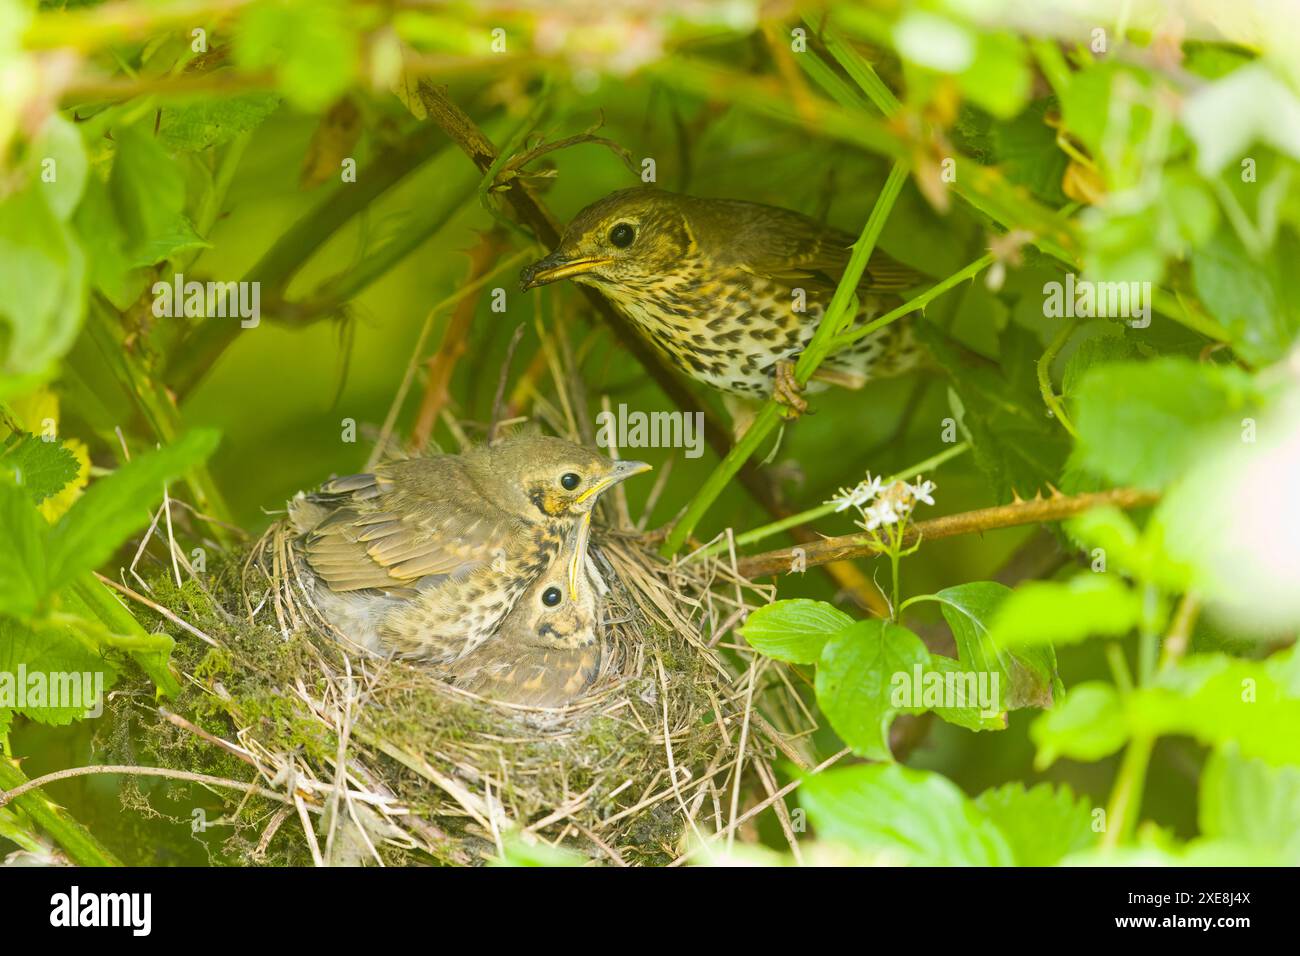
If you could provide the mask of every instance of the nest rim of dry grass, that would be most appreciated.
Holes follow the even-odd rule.
[[[635,532],[598,527],[591,548],[610,587],[604,619],[613,647],[591,692],[562,709],[530,707],[491,700],[450,685],[417,663],[387,659],[358,648],[350,651],[305,616],[313,609],[292,603],[301,598],[284,522],[275,522],[237,570],[246,626],[257,626],[265,639],[297,642],[306,667],[282,689],[285,705],[334,745],[334,753],[294,751],[261,733],[256,719],[240,719],[232,694],[195,668],[184,675],[189,686],[230,717],[228,735],[207,734],[182,716],[170,720],[174,730],[200,734],[246,764],[258,786],[285,794],[283,804],[245,862],[259,862],[280,824],[296,815],[301,838],[314,864],[428,862],[471,865],[504,857],[511,841],[576,850],[589,862],[676,864],[701,845],[733,833],[764,806],[774,806],[790,841],[793,837],[773,762],[782,758],[804,769],[811,766],[804,740],[816,726],[782,668],[738,645],[719,645],[751,607],[770,598],[770,589],[744,580],[723,560],[662,562]],[[409,706],[394,720],[384,719],[400,700],[428,709],[430,737],[418,747],[402,722],[411,717]],[[759,804],[741,807],[741,779],[758,780]],[[773,693],[783,698],[774,708],[767,699]]]

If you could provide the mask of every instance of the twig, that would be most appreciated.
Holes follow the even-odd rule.
[[[160,777],[233,789],[285,803],[292,802],[288,796],[253,784],[194,772],[157,767],[145,767],[126,765],[97,765],[59,770],[34,778],[19,786],[7,791],[0,791],[0,807],[30,791],[59,780],[88,775],[117,774],[123,775]]]
[[[367,470],[373,469],[383,456],[415,376],[415,371],[436,317],[445,309],[481,288],[498,275],[522,263],[529,253],[522,251],[498,264],[494,269],[455,291],[431,308],[427,314],[401,381],[380,430],[380,434],[366,466]]]
[[[202,740],[220,748],[258,769],[256,761],[248,750],[214,735],[204,730],[183,717],[160,706],[157,711],[167,721],[177,727],[198,736]]]
[[[411,445],[416,450],[423,450],[429,442],[439,413],[448,401],[450,381],[457,363],[468,347],[468,335],[478,303],[477,297],[466,295],[458,303],[445,329],[437,351],[427,362],[427,376],[424,392],[411,434]],[[495,258],[501,250],[500,235],[490,232],[484,234],[471,251],[466,286],[481,285],[484,278],[493,271],[491,267]]]
[[[735,546],[740,547],[752,544],[774,535],[833,513],[840,507],[837,502],[831,501],[780,520],[740,534],[735,536]],[[883,480],[882,484],[887,487],[900,480],[908,480],[926,472],[932,472],[940,465],[963,454],[970,449],[969,443],[964,441],[950,446],[944,450]],[[691,554],[692,559],[708,557],[726,550],[727,545],[724,540]]]
[[[332,192],[281,236],[242,277],[244,281],[261,283],[263,311],[271,311],[301,267],[346,223],[392,186],[431,158],[431,154],[442,139],[439,131],[420,125],[403,139],[381,152],[353,183],[335,186]],[[238,322],[204,322],[186,339],[184,348],[175,350],[166,369],[168,382],[179,400],[200,383],[241,329]],[[324,312],[311,317],[324,318]]]
[[[506,355],[503,360],[492,407],[491,425],[489,431],[490,437],[495,440],[499,428],[504,424],[503,420],[505,401],[505,393],[510,369],[515,352],[523,336],[525,326],[521,323],[515,330],[507,347]]]
[[[1058,494],[1048,498],[1040,498],[945,516],[910,525],[903,537],[903,545],[910,545],[921,539],[931,540],[1043,522],[1058,521],[1106,504],[1125,509],[1141,507],[1155,503],[1159,499],[1156,493],[1130,488],[1066,496]],[[808,565],[871,555],[881,551],[877,545],[857,534],[827,538],[804,548],[804,561]],[[738,572],[748,578],[788,571],[793,556],[790,548],[785,548],[740,559]]]
[[[169,609],[142,595],[125,585],[119,583],[95,571],[94,576],[104,584],[131,599],[149,608],[210,645],[214,647],[221,647],[219,643],[201,630],[185,621]]]

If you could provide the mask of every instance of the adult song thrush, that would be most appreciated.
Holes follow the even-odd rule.
[[[289,502],[289,517],[312,600],[329,622],[355,643],[383,654],[447,662],[468,653],[494,632],[520,596],[552,563],[571,529],[589,514],[601,492],[651,466],[635,461],[615,462],[571,442],[539,435],[518,435],[460,454],[385,462],[371,473],[337,478]]]
[[[557,557],[523,594],[497,630],[477,648],[448,666],[453,684],[488,698],[529,706],[560,707],[571,702],[590,686],[599,672],[604,650],[596,598],[585,560],[589,516],[585,516],[567,534]]]
[[[806,406],[793,379],[791,362],[808,345],[850,259],[853,237],[793,211],[744,201],[697,198],[648,187],[635,187],[614,193],[582,209],[567,227],[556,250],[520,274],[524,290],[566,278],[598,288],[685,374],[740,400],[728,402],[734,414],[744,416],[745,402],[774,395],[799,412]],[[893,323],[826,360],[814,376],[810,391],[829,383],[858,389],[870,378],[898,374],[916,365],[919,353],[907,322]],[[877,249],[871,257],[859,285],[859,322],[870,319],[922,277]]]

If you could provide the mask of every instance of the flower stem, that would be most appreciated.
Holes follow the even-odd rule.
[[[902,521],[891,528],[889,554],[891,569],[892,586],[891,603],[891,620],[897,624],[901,612],[900,601],[900,572],[902,537]]]
[[[966,280],[977,274],[992,263],[995,257],[992,253],[986,253],[957,272],[880,317],[860,327],[856,328],[837,337],[834,343],[836,350],[841,349],[909,314],[924,308],[931,301]]]

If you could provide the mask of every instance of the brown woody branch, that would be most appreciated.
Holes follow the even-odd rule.
[[[1108,491],[1067,496],[1061,494],[945,516],[911,525],[904,534],[904,544],[909,545],[921,540],[931,540],[1018,526],[1063,520],[1104,504],[1127,509],[1153,504],[1159,498],[1154,492],[1125,488]],[[881,553],[881,547],[860,533],[827,538],[802,546],[804,565],[816,565]],[[752,578],[790,571],[794,557],[793,549],[784,548],[739,559],[738,568],[740,574]]]

